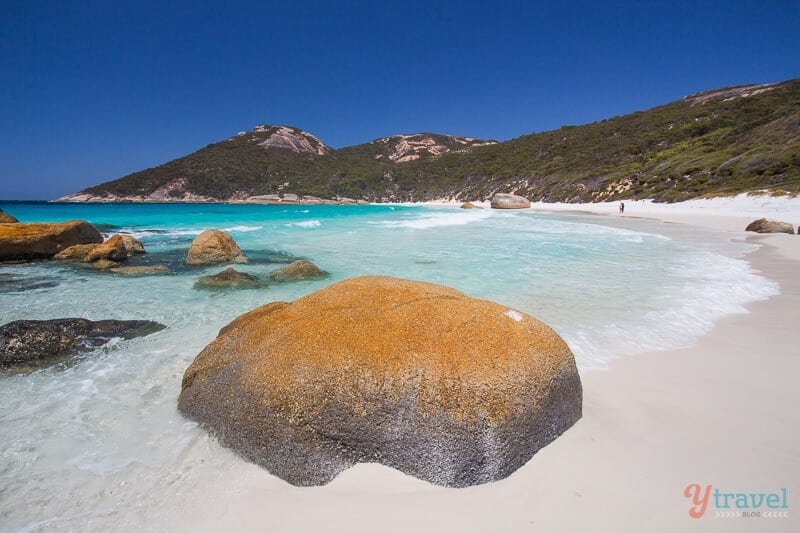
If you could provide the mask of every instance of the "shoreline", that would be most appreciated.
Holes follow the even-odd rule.
[[[584,418],[507,479],[461,490],[435,487],[380,465],[360,463],[324,487],[303,489],[276,482],[257,467],[241,462],[228,479],[233,484],[203,496],[202,501],[186,501],[175,523],[206,531],[235,527],[251,529],[271,525],[280,528],[341,531],[407,531],[422,528],[450,531],[618,530],[785,531],[799,528],[797,482],[800,477],[800,412],[800,391],[795,382],[800,370],[796,331],[796,310],[800,308],[800,282],[795,275],[800,261],[800,236],[749,234],[732,228],[743,217],[726,217],[710,225],[704,223],[709,215],[675,214],[658,218],[651,212],[653,219],[728,231],[734,239],[761,246],[743,258],[764,276],[780,284],[780,293],[766,300],[746,303],[747,314],[729,315],[716,321],[712,329],[687,348],[652,352],[611,360],[608,370],[583,372]],[[690,483],[709,484],[723,492],[760,493],[787,489],[789,518],[745,517],[717,518],[713,500],[704,516],[693,520],[688,512],[693,503],[682,494]],[[637,224],[635,217],[621,217],[627,226]]]

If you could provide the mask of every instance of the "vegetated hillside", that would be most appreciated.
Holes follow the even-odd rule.
[[[77,200],[110,198],[191,199],[199,197],[223,200],[283,192],[326,197],[344,196],[375,201],[416,201],[441,198],[481,200],[496,192],[515,192],[540,201],[594,201],[636,198],[676,201],[701,196],[760,190],[797,194],[800,190],[800,79],[781,83],[735,87],[697,94],[653,109],[581,126],[566,126],[554,131],[527,135],[502,143],[459,137],[419,134],[389,137],[334,151],[316,138],[295,128],[262,126],[169,163],[87,189]],[[271,140],[278,131],[292,139]]]

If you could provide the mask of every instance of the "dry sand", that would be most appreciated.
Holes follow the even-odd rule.
[[[326,487],[295,488],[242,461],[230,475],[231,486],[212,487],[204,501],[192,501],[174,514],[175,527],[197,530],[339,531],[800,531],[800,387],[796,384],[800,371],[800,280],[797,275],[800,258],[800,236],[743,234],[741,222],[754,219],[753,213],[698,213],[674,211],[637,213],[631,204],[625,213],[731,230],[737,238],[764,245],[746,258],[766,276],[780,283],[780,295],[748,306],[749,314],[726,317],[692,348],[645,354],[612,362],[610,370],[584,373],[584,418],[507,480],[464,489],[438,488],[379,465],[358,465],[343,474]],[[745,517],[717,518],[713,497],[704,516],[695,520],[688,515],[692,503],[682,494],[689,483],[709,484],[723,492],[753,493],[788,491],[788,518]],[[635,228],[636,220],[625,220],[627,227]]]

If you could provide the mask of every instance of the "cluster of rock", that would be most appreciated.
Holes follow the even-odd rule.
[[[582,389],[572,353],[560,337],[546,325],[525,314],[491,302],[473,299],[447,287],[386,277],[362,277],[342,281],[291,303],[273,302],[242,315],[221,330],[219,336],[201,352],[185,372],[178,404],[180,411],[215,433],[223,444],[294,485],[324,485],[342,471],[359,462],[379,462],[435,484],[460,487],[502,479],[526,463],[534,453],[560,435],[581,417]]]
[[[155,273],[164,272],[164,267],[132,267],[120,266],[120,263],[132,256],[146,253],[142,243],[132,235],[116,234],[99,244],[79,244],[71,246],[52,257],[57,260],[71,261],[89,264],[95,268],[102,269],[110,269],[116,273],[138,275],[145,273]]]
[[[187,255],[187,264],[196,266],[226,263],[247,263],[247,258],[245,254],[230,235],[220,230],[212,229],[205,231],[195,238],[191,245]],[[213,275],[203,276],[196,281],[194,288],[209,290],[262,288],[267,286],[267,282],[251,274],[240,272],[230,267],[225,270]],[[314,279],[327,276],[326,272],[306,260],[298,260],[269,273],[268,279],[280,282]]]

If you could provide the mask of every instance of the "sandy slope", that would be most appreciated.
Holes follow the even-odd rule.
[[[440,489],[378,465],[357,465],[326,487],[301,489],[287,485],[244,461],[230,475],[231,486],[210,488],[207,498],[176,510],[174,526],[201,530],[352,531],[800,531],[800,388],[796,383],[800,370],[798,324],[800,317],[800,237],[785,235],[745,235],[741,224],[764,214],[765,207],[674,207],[627,203],[626,218],[635,215],[730,230],[738,238],[765,245],[748,256],[754,267],[780,283],[781,295],[748,306],[750,314],[726,317],[694,347],[668,352],[659,352],[613,361],[610,370],[584,374],[584,418],[507,480],[465,489]],[[710,484],[724,492],[768,492],[787,488],[790,518],[717,518],[713,498],[703,518],[689,518],[690,501],[682,495],[689,483]],[[773,217],[797,224],[800,208],[790,203]],[[578,207],[589,210],[616,213],[616,205]],[[539,208],[576,210],[574,205]],[[635,229],[637,221],[625,220],[626,226]]]

